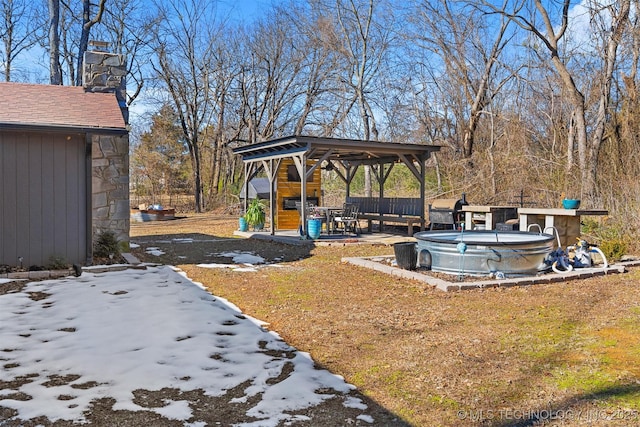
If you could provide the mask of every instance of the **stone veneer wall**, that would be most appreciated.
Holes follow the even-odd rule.
[[[126,106],[126,61],[124,55],[115,54],[106,52],[94,51],[88,51],[84,53],[83,62],[83,88],[88,92],[114,92],[123,112],[125,122],[128,123],[128,114]]]
[[[92,140],[92,174],[93,238],[94,242],[99,233],[106,230],[114,231],[119,241],[123,244],[123,250],[128,250],[129,246],[130,216],[129,187],[129,136],[103,136],[93,135]]]
[[[114,136],[92,135],[92,180],[93,242],[101,231],[110,230],[114,232],[123,246],[124,251],[129,249],[130,214],[129,189],[129,136]],[[126,64],[125,57],[121,55],[98,51],[86,51],[84,57],[83,82],[84,90],[90,92],[114,92],[122,110],[125,123],[128,123],[128,111],[126,105]]]

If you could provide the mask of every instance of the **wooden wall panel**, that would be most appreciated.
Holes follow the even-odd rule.
[[[17,265],[16,249],[17,235],[16,186],[17,176],[16,159],[17,155],[16,151],[17,141],[8,134],[4,134],[0,133],[0,169],[2,173],[0,176],[0,202],[2,205],[0,208],[0,245],[2,249],[0,252],[0,264]]]
[[[29,236],[28,241],[30,245],[30,256],[36,259],[42,259],[48,245],[52,248],[52,244],[53,236],[51,232],[53,226],[46,227],[42,213],[44,206],[49,206],[52,200],[46,200],[45,197],[52,197],[49,190],[44,186],[48,184],[43,177],[48,176],[44,171],[43,158],[52,158],[52,152],[46,152],[44,147],[40,140],[33,140],[41,138],[40,134],[30,135],[28,149],[29,153],[28,158],[29,167],[31,168],[29,175],[29,187],[35,190],[29,192],[29,198],[28,203],[29,211],[27,216],[29,224]],[[40,236],[40,244],[32,238],[32,236]],[[41,191],[34,191],[39,188]],[[49,170],[53,166],[49,165]]]
[[[277,210],[276,214],[277,230],[294,230],[298,228],[299,224],[299,215],[297,210],[285,210],[283,206],[285,198],[294,197],[300,198],[301,194],[301,182],[289,182],[287,173],[289,165],[294,165],[293,159],[283,159],[279,168],[277,178],[276,200]],[[317,197],[321,200],[321,170],[318,168],[314,171],[312,181],[307,181],[307,197]],[[314,162],[307,162],[308,167],[312,166]]]
[[[86,180],[85,143],[83,135],[50,134],[31,132],[0,132],[0,224],[0,264],[19,265],[19,257],[23,257],[23,265],[27,267],[32,265],[46,266],[54,256],[70,263],[84,264],[87,253],[86,235],[88,216],[86,210]]]

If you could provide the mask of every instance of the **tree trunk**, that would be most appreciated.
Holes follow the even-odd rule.
[[[78,52],[77,63],[76,86],[81,86],[83,77],[83,66],[84,54],[88,47],[90,31],[93,26],[101,21],[102,15],[104,11],[105,1],[107,0],[100,0],[99,9],[96,15],[92,20],[90,17],[90,11],[91,5],[90,0],[82,0],[83,5],[82,26]]]
[[[194,205],[195,212],[199,213],[203,212],[204,208],[203,203],[203,194],[201,172],[201,158],[199,150],[199,144],[197,140],[192,142],[189,147],[190,149],[190,156],[192,165],[194,181],[194,189],[195,207]]]
[[[50,84],[55,85],[62,85],[62,74],[60,60],[59,46],[60,42],[59,37],[60,2],[61,0],[48,0],[49,18],[49,45],[50,79]]]
[[[569,123],[567,139],[566,153],[567,159],[565,170],[567,176],[571,174],[575,162],[574,159],[574,149],[576,136],[575,115],[575,109],[571,116]]]
[[[577,185],[576,195],[570,195],[573,197],[582,197],[584,186],[588,174],[587,163],[587,138],[585,114],[586,115],[584,95],[579,91],[571,74],[557,54],[557,50],[552,53],[552,61],[563,83],[565,90],[569,92],[569,100],[573,107],[573,113],[571,125],[575,134],[575,143],[577,144],[578,158],[578,167],[580,171],[580,179]],[[568,150],[573,150],[573,146],[574,142],[572,138],[568,138]],[[565,183],[565,187],[569,190],[571,183],[576,180]],[[566,179],[572,180],[573,175],[569,174]]]
[[[364,95],[361,88],[358,92],[358,96],[362,121],[364,130],[364,140],[368,141],[370,138],[370,126],[369,119],[364,103]],[[368,165],[364,165],[364,193],[365,197],[372,197],[372,180],[371,167]]]
[[[10,4],[3,4],[2,16],[3,28],[0,28],[0,35],[3,41],[5,58],[4,59],[4,81],[9,82],[11,81],[11,74],[13,42],[15,23],[13,15],[14,11]]]
[[[473,103],[471,109],[469,121],[464,137],[463,148],[464,156],[468,158],[472,157],[476,131],[480,117],[491,98],[487,94],[495,63],[498,59],[504,47],[503,41],[509,22],[509,20],[503,21],[492,46],[490,53],[484,65],[484,70],[479,83],[475,90]]]

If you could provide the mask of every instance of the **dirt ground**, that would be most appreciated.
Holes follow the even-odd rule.
[[[640,426],[640,272],[636,269],[625,273],[563,283],[445,293],[418,282],[402,279],[340,262],[342,257],[393,254],[392,247],[379,245],[296,246],[232,236],[238,219],[205,215],[189,215],[174,221],[132,224],[132,241],[140,246],[132,251],[142,261],[175,265],[213,292],[239,306],[245,313],[266,322],[291,345],[310,354],[318,364],[354,384],[372,410],[377,425],[454,426],[527,426],[550,425],[575,426]],[[89,417],[90,426],[170,426],[176,423],[146,414],[110,410],[112,403],[107,399],[96,403]],[[295,424],[314,426],[367,425],[354,417],[340,402],[331,401],[306,413],[312,421]],[[233,262],[227,253],[236,251],[260,255],[268,265],[246,271],[202,267],[197,264]],[[200,402],[212,426],[244,421],[241,413],[228,413],[221,402],[202,401],[195,391],[192,400]],[[0,425],[73,425],[36,420],[30,424],[3,423],[11,414],[0,412]],[[147,396],[151,403],[170,390]],[[160,249],[165,254],[152,256],[148,248]]]
[[[0,427],[31,427],[42,426],[69,427],[81,425],[135,427],[143,426],[168,427],[187,425],[194,426],[269,425],[247,415],[247,411],[257,404],[260,396],[244,399],[248,384],[243,383],[219,396],[207,396],[202,389],[185,392],[171,388],[152,391],[140,389],[133,391],[135,403],[144,408],[154,409],[164,407],[167,401],[187,401],[193,416],[194,423],[186,423],[166,418],[150,410],[131,411],[114,409],[115,400],[109,397],[93,400],[88,410],[84,412],[86,423],[60,420],[53,422],[43,417],[27,420],[17,419],[17,411],[0,405]],[[288,246],[264,242],[257,242],[229,237],[233,231],[228,221],[211,220],[205,217],[199,217],[194,220],[186,218],[168,223],[159,223],[141,227],[134,226],[135,241],[143,245],[136,252],[139,257],[155,263],[161,261],[168,264],[208,262],[230,262],[229,258],[219,254],[239,251],[265,254],[266,259],[286,264],[311,256],[308,249],[293,253]],[[345,394],[337,393],[320,404],[301,411],[288,411],[292,415],[306,416],[296,421],[294,425],[329,427],[344,425],[364,426],[370,425],[367,416],[375,420],[374,425],[388,425],[407,426],[406,422],[370,398],[356,390]],[[46,372],[35,372],[26,375],[22,375],[8,381],[0,380],[0,399],[31,400],[31,396],[19,389],[45,374],[49,379],[47,387],[66,385],[78,379],[79,375],[52,375]],[[0,366],[7,371],[20,365],[8,362],[3,352],[13,352],[14,348],[1,346],[2,328],[0,328]],[[0,286],[0,296],[22,290],[26,283],[11,283]],[[148,255],[144,250],[150,247],[161,248],[168,253],[162,256]],[[36,300],[47,299],[47,293],[29,292],[29,298]],[[285,381],[289,375],[284,369],[282,375],[269,379],[272,383]],[[358,399],[366,405],[367,409],[344,404]],[[226,230],[223,235],[216,233],[222,224]],[[331,390],[317,390],[318,393],[333,394]],[[58,400],[67,400],[72,396],[59,396]],[[85,386],[73,384],[71,388],[82,388]],[[216,231],[215,235],[208,226],[213,226]],[[280,425],[292,425],[283,421]],[[89,382],[86,387],[95,386]]]
[[[231,237],[238,220],[195,215],[168,223],[133,224],[131,240],[141,245],[134,253],[144,261],[176,264],[194,280],[202,283],[215,294],[227,298],[248,314],[269,323],[289,344],[309,353],[322,366],[342,376],[383,409],[400,418],[397,422],[423,426],[489,425],[494,426],[567,425],[640,425],[640,275],[637,271],[563,283],[445,293],[426,285],[341,263],[341,257],[393,254],[391,246],[353,245],[322,247],[297,246]],[[231,262],[217,254],[230,250],[252,252],[281,267],[245,272],[197,267],[198,263]],[[157,257],[144,252],[147,247],[158,247],[167,254]],[[202,241],[185,244],[171,239],[186,237]]]

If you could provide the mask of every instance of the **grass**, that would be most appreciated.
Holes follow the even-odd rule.
[[[248,314],[265,321],[290,344],[309,353],[321,365],[346,378],[375,401],[415,426],[516,425],[527,414],[550,410],[567,415],[561,425],[579,425],[583,421],[576,414],[595,409],[620,415],[619,419],[591,419],[591,425],[640,425],[640,274],[636,269],[626,274],[606,276],[571,282],[499,289],[485,289],[447,294],[424,285],[341,263],[341,257],[392,254],[393,248],[380,246],[317,247],[308,252],[296,247],[284,247],[286,256],[281,268],[262,269],[255,273],[235,273],[227,270],[198,268],[196,264],[219,245],[210,242],[206,245],[173,245],[171,256],[162,260],[178,264],[193,280],[203,283],[212,293],[227,298]],[[175,225],[180,231],[228,238],[238,222],[234,219],[203,219]],[[240,239],[230,242],[242,250],[251,250],[267,258],[283,254],[281,247]],[[133,240],[149,240],[145,245],[163,247],[149,236],[162,235],[161,226],[133,226]],[[533,426],[534,418],[523,420]]]

